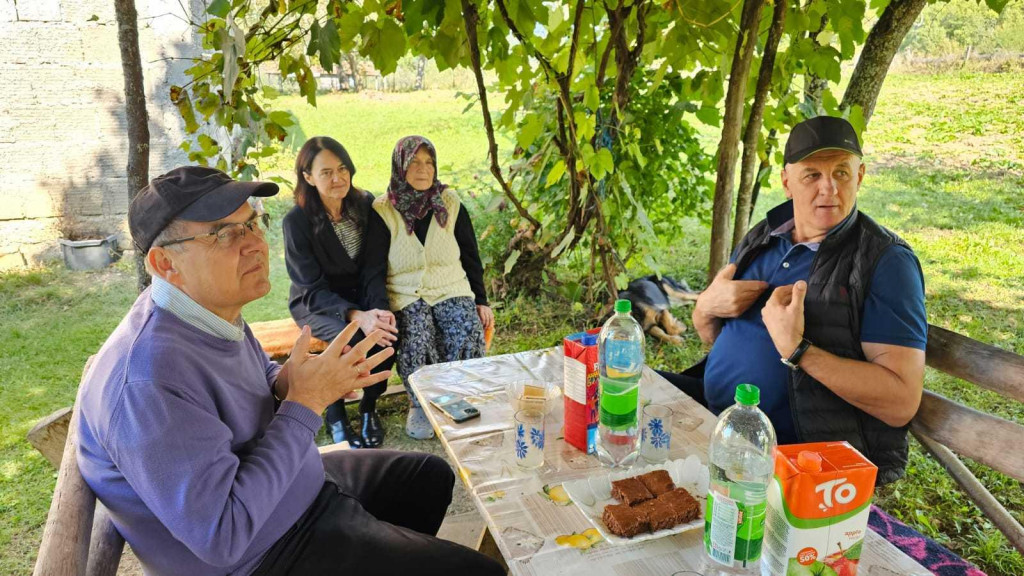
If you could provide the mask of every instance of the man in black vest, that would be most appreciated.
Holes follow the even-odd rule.
[[[702,340],[712,346],[705,363],[686,373],[701,379],[672,378],[679,388],[701,399],[716,414],[733,403],[734,388],[742,382],[760,386],[762,407],[774,424],[780,444],[840,440],[848,441],[879,466],[879,485],[901,477],[907,458],[906,427],[918,408],[922,392],[927,328],[922,270],[916,256],[904,241],[856,209],[856,197],[866,170],[854,128],[844,119],[822,116],[795,125],[786,145],[782,182],[788,201],[774,209],[744,237],[733,256],[698,299],[691,318]]]

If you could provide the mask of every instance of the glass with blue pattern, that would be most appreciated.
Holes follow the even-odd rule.
[[[658,404],[649,404],[642,409],[642,425],[640,455],[647,463],[660,464],[667,460],[671,444],[672,418],[673,412],[669,407]]]
[[[513,445],[516,462],[522,469],[535,469],[541,467],[544,463],[545,428],[544,423],[544,412],[536,409],[524,409],[515,413],[514,420],[514,430]]]

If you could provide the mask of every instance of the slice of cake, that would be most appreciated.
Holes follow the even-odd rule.
[[[688,492],[684,489],[680,488],[676,489],[661,495],[657,499],[667,505],[675,515],[676,523],[687,523],[699,517],[700,511],[700,503]]]
[[[611,495],[618,500],[626,505],[633,506],[654,497],[644,484],[636,477],[632,477],[612,482],[612,486]]]
[[[680,523],[676,520],[677,515],[673,510],[668,503],[658,498],[656,498],[642,503],[634,508],[644,515],[650,527],[651,532],[663,529],[671,528]]]
[[[624,504],[612,504],[606,506],[601,519],[612,533],[621,537],[630,538],[640,533],[648,531],[649,524],[643,512],[637,509]]]
[[[652,495],[656,497],[660,495],[671,491],[675,489],[674,483],[668,472],[664,470],[656,470],[642,475],[638,477]]]

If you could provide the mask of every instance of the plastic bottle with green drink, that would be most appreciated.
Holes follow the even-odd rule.
[[[598,459],[606,466],[628,467],[636,460],[639,450],[638,402],[639,398],[639,384],[644,365],[645,351],[645,340],[642,328],[631,315],[631,303],[628,299],[616,300],[614,315],[606,321],[600,333],[598,344],[599,391],[599,440],[597,446]]]
[[[776,435],[770,420],[759,408],[759,388],[750,384],[740,384],[735,391],[736,404],[721,412],[710,442],[709,455],[710,486],[707,501],[704,542],[707,554],[717,571],[732,574],[760,574],[760,561],[763,539],[768,485],[773,476]]]

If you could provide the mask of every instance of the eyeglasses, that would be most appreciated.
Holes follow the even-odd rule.
[[[347,177],[350,176],[350,170],[344,166],[336,170],[334,169],[326,169],[322,170],[318,173],[319,177],[325,179],[329,181],[334,181],[335,178]]]
[[[214,238],[214,242],[218,248],[226,248],[234,245],[246,236],[249,231],[258,237],[263,238],[269,228],[270,220],[269,214],[263,213],[255,213],[247,222],[222,224],[214,230],[210,232],[189,237],[176,239],[161,243],[157,247],[164,247],[189,241],[210,238]]]

